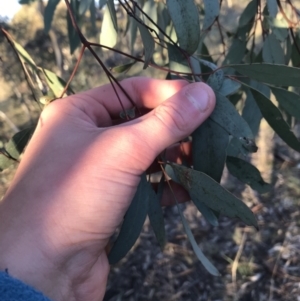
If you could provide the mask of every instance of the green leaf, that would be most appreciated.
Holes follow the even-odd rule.
[[[180,47],[184,50],[190,55],[194,53],[197,49],[200,39],[200,32],[199,15],[197,7],[193,0],[167,0],[167,7],[171,18],[174,25],[175,29],[178,39]]]
[[[226,150],[229,140],[229,136],[227,132],[221,127],[216,123],[210,119],[208,119],[199,127],[192,133],[192,143],[193,163],[194,169],[203,172],[208,175],[216,181],[220,182],[225,163],[226,155]]]
[[[220,5],[219,0],[204,0],[204,7],[205,13],[204,17],[203,30],[204,31],[208,29],[212,26],[216,19],[219,15],[220,9]]]
[[[44,73],[46,81],[53,93],[53,95],[57,98],[61,97],[61,95],[67,83],[61,78],[54,73],[49,70],[41,68],[38,69],[40,70]],[[75,94],[71,87],[69,86],[67,90],[68,94]]]
[[[167,45],[169,60],[169,66],[170,70],[180,72],[191,72],[191,70],[189,66],[188,67],[187,59],[184,54],[183,54],[181,49],[169,43],[166,43]]]
[[[263,116],[269,124],[282,140],[286,142],[290,147],[299,152],[300,152],[300,142],[295,135],[291,130],[289,126],[284,120],[282,115],[280,111],[272,102],[272,101],[259,91],[248,85],[244,83],[241,83],[246,87],[250,88],[256,102],[259,107],[261,112]]]
[[[214,91],[218,91],[221,87],[223,83],[224,79],[224,71],[222,69],[218,69],[217,71],[210,75],[207,81],[207,83]]]
[[[252,94],[250,89],[246,89],[246,96],[245,105],[243,109],[242,116],[246,121],[250,127],[252,132],[255,137],[257,136],[262,116],[261,112]]]
[[[143,7],[143,9],[144,13],[152,19],[155,24],[157,23],[158,16],[157,11],[157,7],[155,2],[153,1],[155,0],[150,0],[146,1]],[[148,18],[144,17],[144,21],[146,25],[156,31],[157,29],[157,28]]]
[[[263,54],[263,59],[265,63],[276,64],[280,64],[284,65],[285,63],[284,52],[281,46],[279,41],[276,38],[274,34],[269,34],[265,40],[264,42],[262,56]]]
[[[239,27],[243,27],[251,22],[255,16],[257,11],[258,5],[257,0],[253,0],[251,1],[250,1],[241,15],[239,21]]]
[[[49,0],[45,8],[44,15],[44,29],[45,33],[48,33],[51,27],[51,25],[53,18],[55,10],[57,6],[60,1],[61,0]]]
[[[33,126],[22,130],[14,135],[5,146],[3,150],[1,150],[0,157],[0,171],[1,171],[7,168],[16,160],[18,160],[21,154],[25,148],[33,133],[35,129],[35,126]]]
[[[237,111],[230,101],[226,97],[222,95],[217,92],[216,95],[217,100],[216,101],[216,106],[213,112],[210,117],[213,121],[220,125],[226,132],[240,140],[247,149],[247,144],[251,143],[255,145],[253,140],[253,135],[249,126],[247,123]]]
[[[141,36],[144,48],[144,52],[145,60],[144,64],[143,69],[145,69],[149,66],[148,65],[152,58],[154,51],[155,47],[155,43],[153,38],[149,31],[145,26],[140,23],[137,22],[137,25],[139,29]],[[132,21],[136,22],[135,20]]]
[[[153,191],[152,187],[149,187],[150,194],[149,199],[149,205],[148,214],[151,226],[155,234],[157,240],[162,250],[164,249],[166,242],[166,236],[164,220],[162,207],[161,206],[160,201],[163,190],[164,184],[164,177],[162,177],[162,181],[160,181],[158,189],[158,194],[157,194]],[[148,182],[149,186],[152,186],[149,184]]]
[[[203,202],[207,206],[215,211],[225,215],[229,217],[236,217],[241,219],[245,224],[254,226],[254,227],[258,228],[257,222],[254,215],[250,209],[240,200],[233,195],[221,186],[215,181],[204,173],[173,163],[170,163],[176,175],[179,179],[184,188],[189,192],[190,197],[194,200],[198,199],[198,200]]]
[[[115,11],[114,6],[113,0],[108,0],[106,8],[104,10],[103,22],[102,23],[100,37],[100,44],[102,44],[109,47],[113,47],[116,45],[118,36],[118,30]]]
[[[291,59],[292,51],[292,46],[291,39],[288,37],[286,40],[286,44],[285,59],[285,64],[288,65],[289,65],[290,59]]]
[[[253,79],[269,84],[280,86],[293,86],[300,87],[300,68],[291,67],[283,65],[278,65],[263,63],[259,64],[251,64],[229,65],[225,67],[233,68],[240,73]]]
[[[292,46],[292,51],[291,58],[293,66],[298,67],[300,66],[300,39],[299,35],[296,35],[295,40]]]
[[[136,241],[141,231],[146,218],[148,212],[149,200],[149,186],[145,174],[143,174],[134,197],[127,211],[117,239],[108,255],[108,259],[110,264],[114,264],[121,260],[129,251],[132,247]]]
[[[205,219],[205,220],[213,226],[215,226],[215,227],[219,225],[217,216],[216,215],[212,209],[211,209],[202,202],[200,200],[196,199],[194,200],[192,200],[194,204]]]
[[[236,81],[231,79],[232,78],[225,78],[221,86],[218,91],[221,95],[226,96],[233,94],[239,90],[241,86],[241,84],[240,83]]]
[[[236,157],[228,156],[226,160],[226,164],[228,169],[230,173],[241,181],[247,184],[253,189],[257,191],[262,194],[270,191],[271,187],[271,185],[263,180],[259,171],[256,167],[246,161]]]
[[[164,32],[166,32],[166,29],[170,22],[170,17],[166,7],[162,2],[158,2],[157,5],[157,23],[160,29]],[[164,39],[164,35],[160,30],[159,32],[159,36],[162,41]]]
[[[237,38],[235,38],[232,43],[226,56],[224,60],[223,65],[231,64],[235,64],[240,63],[243,59],[246,52],[246,47],[247,43],[246,40],[241,40]]]
[[[300,96],[297,94],[293,92],[284,89],[272,87],[270,87],[278,102],[286,112],[293,116],[299,120],[300,120]]]
[[[277,1],[275,0],[267,0],[267,4],[268,10],[270,16],[275,18],[278,12]]]
[[[70,47],[70,53],[73,54],[76,49],[80,44],[80,39],[74,27],[73,27],[71,19],[68,10],[67,13],[67,21],[68,35]],[[70,3],[74,17],[75,17],[76,21],[80,28],[81,21],[80,16],[78,12],[78,8],[80,3],[78,0],[71,0]]]
[[[108,0],[100,0],[99,3],[99,8],[101,9],[106,5],[107,1]]]
[[[80,15],[84,15],[85,13],[89,8],[94,0],[81,0],[80,2],[79,9],[79,13]]]
[[[220,276],[220,274],[213,264],[208,260],[199,247],[196,241],[188,224],[183,214],[180,209],[179,205],[177,203],[177,207],[181,218],[182,223],[189,240],[196,255],[199,260],[208,272],[212,275],[216,276]]]
[[[130,22],[130,26],[129,24],[130,30],[130,46],[131,52],[133,55],[134,51],[134,47],[136,39],[138,26],[138,22],[136,22],[136,20],[131,17],[129,18]]]
[[[110,68],[110,70],[114,73],[118,73],[118,74],[126,72],[128,72],[131,68],[136,62],[135,60],[134,62],[132,62],[121,65],[113,67]]]

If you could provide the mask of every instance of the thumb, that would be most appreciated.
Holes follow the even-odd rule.
[[[137,169],[142,171],[147,169],[159,153],[172,144],[188,136],[201,124],[207,119],[212,112],[215,106],[215,96],[213,90],[207,85],[203,83],[193,83],[183,87],[181,90],[165,101],[148,114],[132,122],[131,132],[134,143],[131,139],[131,146],[136,145],[132,151],[136,158],[139,158]]]

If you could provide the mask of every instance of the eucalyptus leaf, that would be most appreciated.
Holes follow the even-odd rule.
[[[132,61],[134,62],[131,62],[121,65],[113,67],[110,68],[110,70],[114,73],[120,74],[121,73],[128,72],[131,68],[136,62],[137,61]]]
[[[70,53],[73,54],[76,49],[80,44],[80,39],[72,23],[70,15],[68,11],[67,12],[67,24],[68,34],[70,49]],[[71,0],[70,3],[70,5],[72,9],[73,14],[79,27],[80,27],[81,23],[81,19],[78,10],[80,2],[81,1],[75,0]]]
[[[252,132],[254,136],[257,136],[262,117],[261,111],[260,110],[256,102],[250,89],[246,89],[246,96],[245,105],[242,112],[242,116],[246,121],[250,127]]]
[[[207,206],[215,211],[225,215],[229,217],[237,217],[241,219],[245,224],[255,226],[253,227],[258,228],[257,222],[255,217],[251,210],[240,200],[233,195],[225,189],[218,183],[204,173],[174,163],[170,163],[176,175],[179,179],[184,188],[189,192],[191,199],[195,200],[197,199],[202,202]]]
[[[149,205],[148,214],[151,226],[155,234],[157,240],[162,250],[164,249],[166,242],[166,236],[164,220],[163,211],[160,202],[161,197],[163,192],[164,184],[164,177],[162,177],[162,179],[159,184],[158,188],[159,192],[157,195],[152,188],[153,187],[149,187]],[[148,185],[151,186],[150,182]]]
[[[1,149],[0,158],[0,171],[1,171],[9,167],[14,161],[18,160],[21,154],[24,150],[33,133],[35,129],[35,126],[32,126],[23,130],[22,130],[14,135],[5,145],[4,149],[2,151]]]
[[[221,95],[226,96],[233,94],[239,90],[241,86],[241,84],[240,83],[236,81],[231,79],[231,78],[225,77],[221,86],[218,91]]]
[[[186,73],[191,72],[191,70],[189,66],[188,67],[187,59],[183,53],[181,49],[169,43],[166,43],[167,45],[169,60],[169,66],[170,70],[178,72],[182,72]]]
[[[288,113],[292,116],[293,116],[297,119],[300,120],[300,97],[299,95],[295,93],[281,88],[271,87],[272,93],[275,95],[276,99],[282,108]]]
[[[181,220],[184,228],[189,240],[196,255],[199,260],[208,272],[212,275],[216,276],[220,276],[220,274],[213,264],[208,260],[199,247],[196,241],[188,224],[185,218],[178,205],[177,205],[179,213],[180,213]]]
[[[167,0],[167,8],[175,28],[179,43],[180,47],[184,50],[190,55],[194,53],[197,49],[200,39],[200,32],[199,15],[197,7],[193,0]],[[216,1],[212,0],[210,1]]]
[[[293,86],[300,87],[300,68],[291,67],[283,65],[267,64],[268,63],[255,64],[236,64],[225,66],[228,67],[233,68],[240,73],[253,79],[269,84],[281,86]]]
[[[256,167],[246,161],[236,157],[228,156],[226,160],[226,164],[228,169],[230,173],[241,181],[247,184],[253,189],[257,191],[262,194],[270,191],[271,187],[271,185],[263,180],[259,171]]]
[[[280,111],[272,102],[272,101],[259,91],[248,85],[244,83],[241,83],[246,87],[250,88],[254,98],[263,116],[269,124],[282,140],[286,142],[290,147],[299,152],[300,152],[300,142],[295,135],[291,130],[289,126],[285,121]]]
[[[223,83],[224,79],[224,71],[222,69],[218,69],[218,70],[214,72],[214,73],[210,75],[207,81],[207,83],[214,91],[218,91],[221,87]]]
[[[154,0],[150,0],[146,1],[143,7],[143,10],[146,15],[150,17],[155,24],[157,23],[158,17],[157,10],[157,6]],[[144,17],[144,20],[145,24],[154,30],[157,30],[157,28],[148,18]]]
[[[278,10],[277,1],[275,0],[267,0],[267,4],[269,15],[275,18],[278,12]]]
[[[144,52],[145,60],[143,69],[146,69],[148,66],[150,61],[151,61],[154,51],[155,47],[155,43],[153,38],[149,31],[145,26],[134,20],[132,21],[136,22],[140,32],[144,48]]]
[[[263,54],[263,59],[265,63],[276,64],[280,64],[284,65],[285,61],[284,52],[279,42],[276,37],[273,33],[272,33],[267,36],[267,37],[264,42],[262,56]]]
[[[88,10],[91,4],[94,0],[81,0],[80,2],[79,9],[79,13],[80,15],[84,15],[87,10]]]
[[[106,8],[104,10],[103,22],[102,23],[100,37],[100,44],[102,44],[109,47],[113,47],[116,45],[118,36],[118,30],[115,12],[113,0],[108,0]]]
[[[141,180],[137,188],[137,190],[124,218],[123,224],[122,224],[119,235],[113,245],[113,246],[108,255],[108,259],[110,264],[114,264],[121,260],[129,251],[132,247],[136,241],[141,231],[147,215],[149,206],[149,185],[146,178],[145,174],[141,175]]]
[[[203,0],[204,4],[205,13],[204,17],[203,30],[207,30],[208,29],[212,26],[216,19],[219,15],[220,9],[220,5],[219,0]]]
[[[192,143],[193,163],[194,169],[203,172],[208,175],[216,181],[220,182],[224,167],[225,163],[226,155],[226,150],[229,140],[229,136],[227,132],[221,127],[211,119],[208,119],[192,133]]]
[[[130,22],[130,26],[129,24],[130,32],[130,46],[131,52],[133,55],[134,51],[134,47],[136,39],[138,27],[138,22],[136,22],[136,20],[131,17],[129,18]]]
[[[51,27],[51,25],[53,18],[55,10],[57,6],[60,1],[61,0],[49,0],[45,8],[44,13],[44,29],[45,33],[48,33]]]
[[[90,16],[90,18],[93,32],[96,33],[97,28],[96,27],[96,8],[94,0],[93,2],[92,0],[89,8]]]
[[[241,15],[239,21],[239,27],[242,27],[250,23],[251,21],[255,16],[257,11],[258,5],[257,0],[254,0],[250,1]]]
[[[231,64],[235,64],[240,63],[243,59],[246,52],[247,41],[236,38],[235,38],[232,43],[226,56],[224,60],[223,65]]]
[[[213,112],[210,117],[213,121],[220,125],[226,132],[240,140],[246,148],[249,143],[255,144],[253,140],[254,137],[250,128],[246,121],[242,117],[237,111],[230,101],[226,97],[222,95],[217,92],[216,95],[216,106]]]

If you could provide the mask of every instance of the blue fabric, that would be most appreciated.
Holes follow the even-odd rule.
[[[27,285],[19,280],[12,277],[6,272],[0,272],[0,300],[3,301],[52,301],[46,297],[40,292],[37,291],[33,288]]]

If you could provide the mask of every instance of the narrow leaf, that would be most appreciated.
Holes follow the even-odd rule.
[[[55,10],[57,6],[60,1],[61,0],[49,0],[45,8],[44,15],[44,29],[45,33],[48,33],[51,27],[51,25],[53,18]]]
[[[226,56],[224,60],[223,65],[231,64],[235,64],[240,63],[243,59],[246,52],[246,48],[247,42],[246,40],[242,40],[235,38],[232,43]]]
[[[114,73],[118,73],[118,74],[126,72],[130,70],[132,66],[137,62],[135,61],[133,62],[132,62],[121,65],[113,67],[110,68],[110,70]]]
[[[87,10],[88,10],[91,4],[94,0],[81,0],[80,2],[79,9],[79,13],[80,15],[84,15]]]
[[[217,71],[210,75],[207,81],[207,83],[214,91],[218,91],[221,87],[223,83],[224,79],[224,73],[222,69],[218,69]]]
[[[54,96],[58,99],[61,95],[67,83],[61,78],[54,73],[49,70],[45,69],[39,68],[44,74],[48,85],[52,91]],[[73,94],[75,94],[71,87],[69,86],[67,90],[68,94],[67,92],[68,95]]]
[[[6,143],[4,149],[1,150],[0,157],[0,171],[1,171],[7,168],[16,160],[18,160],[21,154],[24,150],[33,133],[35,129],[35,125],[31,127],[27,128],[17,133],[10,139],[8,143]]]
[[[199,15],[197,7],[193,0],[167,0],[167,8],[175,28],[179,43],[180,47],[186,51],[190,55],[194,53],[197,49],[200,39],[200,32]],[[212,0],[210,1],[216,1]]]
[[[271,187],[271,185],[263,180],[259,171],[256,167],[246,161],[236,157],[228,156],[226,160],[226,164],[228,169],[230,173],[241,181],[247,184],[253,189],[257,191],[262,194],[270,191]]]
[[[221,86],[218,91],[221,95],[226,96],[233,94],[239,90],[241,86],[241,84],[240,83],[229,78],[224,78],[223,82]]]
[[[251,64],[229,65],[225,67],[233,68],[240,73],[258,81],[274,85],[281,86],[293,86],[300,87],[300,68],[291,67],[283,65],[278,65],[263,63],[259,64]]]
[[[254,0],[250,1],[241,15],[239,21],[239,27],[242,27],[250,23],[253,18],[255,17],[257,10],[258,5],[257,0]]]
[[[255,226],[253,227],[258,228],[257,222],[254,215],[250,209],[240,200],[233,195],[210,177],[203,173],[174,163],[170,163],[176,175],[179,179],[184,188],[188,191],[191,198],[196,200],[197,199],[202,202],[207,206],[215,211],[225,215],[229,217],[237,217],[241,219],[245,224]]]
[[[267,0],[267,4],[269,15],[275,18],[278,12],[277,1],[275,0]]]
[[[256,146],[253,140],[253,135],[249,126],[247,123],[237,111],[230,101],[224,96],[216,92],[216,97],[217,99],[215,108],[213,112],[210,117],[213,121],[220,125],[223,129],[233,136],[240,140],[243,144],[246,149],[248,144]],[[253,152],[257,150],[254,146]]]
[[[260,110],[256,102],[250,89],[246,89],[246,96],[245,105],[243,109],[242,116],[246,121],[250,127],[253,134],[256,137],[258,133],[260,124],[262,117],[261,111]]]
[[[220,274],[214,265],[208,260],[199,247],[196,241],[188,224],[185,218],[178,205],[177,204],[178,209],[181,219],[182,223],[189,240],[196,255],[199,260],[208,272],[212,275],[216,276],[220,276]]]
[[[155,43],[153,38],[148,29],[143,25],[138,22],[137,21],[137,25],[139,29],[141,36],[144,48],[144,52],[145,60],[143,69],[145,69],[149,66],[148,65],[152,58],[154,51],[155,47]],[[135,20],[132,21],[136,22]]]
[[[80,44],[80,39],[73,25],[68,11],[67,12],[67,21],[68,35],[70,47],[70,53],[73,54],[76,49]],[[80,26],[81,22],[79,13],[78,12],[79,3],[81,3],[77,0],[71,0],[70,4],[72,9],[72,11],[78,25]]]
[[[113,10],[112,6],[114,7],[114,4],[111,4],[111,0],[108,0],[107,5],[104,10],[103,22],[102,23],[100,37],[100,44],[102,44],[109,47],[113,47],[116,45],[117,41],[118,34],[117,33],[117,26],[114,13],[114,9]]]
[[[162,250],[163,250],[166,243],[166,236],[163,212],[160,202],[161,196],[157,194],[153,191],[152,187],[149,187],[150,196],[149,197],[149,205],[148,214],[151,226],[155,234],[157,240]],[[163,190],[164,184],[164,177],[162,177],[162,181],[160,181],[158,189],[160,193],[161,195]],[[151,186],[149,183],[147,185]]]
[[[226,155],[226,150],[229,140],[229,135],[225,130],[212,120],[208,119],[199,127],[192,133],[192,143],[193,163],[194,169],[203,172],[208,175],[216,181],[220,182],[225,163]]]
[[[263,116],[269,124],[282,140],[286,142],[290,147],[299,152],[300,152],[300,142],[295,135],[291,130],[289,126],[284,120],[282,115],[280,111],[272,102],[272,101],[259,91],[250,86],[249,86],[244,83],[241,83],[246,87],[250,88],[256,102],[259,107],[261,112]]]
[[[280,43],[276,38],[274,34],[273,33],[268,35],[264,42],[262,56],[263,54],[263,59],[265,63],[276,64],[280,64],[284,65],[285,63],[284,52],[280,44]]]
[[[210,28],[215,21],[216,19],[219,15],[220,9],[220,5],[219,0],[204,0],[204,8],[205,12],[204,19],[203,30],[206,30]]]
[[[300,96],[297,94],[293,92],[283,89],[279,88],[271,87],[272,93],[275,95],[276,99],[280,105],[285,111],[299,120],[300,120]]]
[[[108,255],[108,259],[110,264],[114,264],[121,260],[129,251],[132,247],[136,241],[141,231],[147,215],[149,203],[149,188],[145,173],[143,174],[134,197],[126,213],[119,235],[112,248]]]

